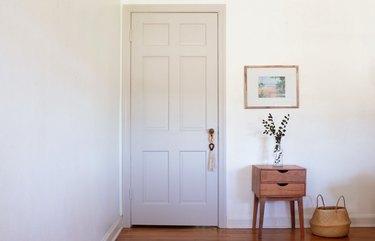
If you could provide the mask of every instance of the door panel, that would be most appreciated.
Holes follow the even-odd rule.
[[[180,24],[180,45],[199,45],[203,46],[206,45],[206,24],[192,23],[183,23],[185,24]]]
[[[181,57],[180,60],[180,110],[181,130],[203,130],[207,129],[206,122],[206,97],[207,99],[206,92],[206,72],[207,74],[206,58],[204,57],[188,56],[190,57]]]
[[[207,180],[206,171],[206,157],[207,153],[202,151],[181,151],[180,154],[180,204],[187,203],[206,204],[207,200],[206,195],[207,195],[206,188],[206,178]],[[194,179],[190,178],[194,176]]]
[[[169,153],[164,151],[147,151],[143,153],[143,202],[146,204],[167,204],[169,201]]]
[[[143,88],[142,92],[144,108],[143,109],[143,120],[144,128],[151,129],[168,130],[169,122],[169,57],[147,56],[143,58]]]
[[[218,125],[217,28],[217,13],[132,13],[131,81],[131,182],[132,188],[131,219],[132,225],[187,225],[218,226],[218,180],[217,169],[208,172],[208,128],[218,129]],[[214,155],[217,156],[217,148]]]

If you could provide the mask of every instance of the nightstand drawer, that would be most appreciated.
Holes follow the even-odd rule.
[[[300,183],[304,183],[306,179],[306,171],[304,170],[262,170],[261,173],[260,181],[263,183],[268,182],[274,182],[272,183],[280,182],[284,182],[291,183],[289,182]]]
[[[304,196],[305,194],[305,184],[303,183],[262,183],[260,186],[260,196],[284,197],[291,196]]]

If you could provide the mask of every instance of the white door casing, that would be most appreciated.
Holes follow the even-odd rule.
[[[185,225],[218,226],[218,168],[208,171],[208,129],[213,128],[218,131],[218,32],[217,13],[133,13],[131,19],[131,141],[131,187],[132,191],[131,212],[131,225]],[[216,142],[215,156],[218,157],[218,146]]]

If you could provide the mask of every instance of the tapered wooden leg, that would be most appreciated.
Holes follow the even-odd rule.
[[[294,200],[291,200],[290,203],[290,207],[291,223],[292,229],[295,229],[295,207]]]
[[[252,228],[255,229],[256,229],[257,218],[257,214],[259,202],[259,198],[254,194],[254,198],[253,213],[253,219]]]
[[[300,199],[299,197],[297,201],[298,203],[299,222],[300,226],[301,237],[304,237],[304,223],[303,206],[303,200],[301,196]]]
[[[259,236],[260,238],[262,234],[263,224],[264,213],[265,207],[265,198],[260,198],[260,207],[259,222]]]

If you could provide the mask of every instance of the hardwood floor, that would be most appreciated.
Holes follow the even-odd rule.
[[[253,241],[257,240],[272,241],[319,241],[323,240],[340,241],[375,241],[375,228],[351,228],[349,236],[344,238],[333,238],[335,239],[322,238],[311,234],[311,230],[307,229],[306,230],[304,239],[300,237],[299,229],[291,230],[293,229],[263,229],[262,239],[258,238],[257,232],[250,229],[225,229],[211,228],[189,227],[134,227],[136,228],[123,229],[116,241],[195,241]]]

